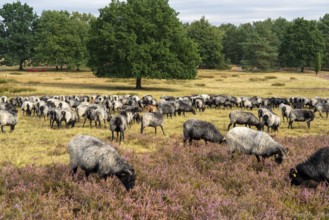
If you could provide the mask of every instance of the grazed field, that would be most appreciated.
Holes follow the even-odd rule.
[[[237,154],[233,160],[227,158],[226,145],[205,144],[200,142],[184,148],[182,144],[182,124],[191,117],[213,122],[225,136],[227,130],[229,109],[209,109],[196,115],[187,114],[185,118],[180,116],[165,121],[166,137],[160,131],[155,137],[153,128],[146,128],[144,135],[139,134],[140,126],[136,124],[126,132],[126,141],[120,145],[114,142],[112,144],[135,168],[137,172],[136,186],[130,193],[126,193],[120,182],[114,178],[106,182],[100,181],[96,175],[86,181],[81,171],[75,180],[70,175],[67,144],[75,134],[88,134],[109,141],[110,131],[106,128],[97,129],[87,126],[83,129],[81,121],[74,129],[49,129],[49,122],[39,118],[23,116],[19,111],[19,123],[13,133],[0,134],[0,159],[2,166],[0,173],[0,219],[87,219],[204,219],[233,218],[241,219],[306,218],[325,218],[329,216],[328,189],[322,185],[316,190],[290,187],[287,174],[290,168],[300,162],[317,149],[329,144],[329,134],[328,119],[319,117],[317,112],[315,120],[311,124],[311,129],[307,129],[306,123],[294,123],[294,130],[287,129],[287,122],[283,122],[278,133],[270,134],[290,150],[289,158],[281,165],[276,165],[272,159],[267,160],[265,166],[259,165],[254,157]],[[163,95],[220,94],[269,97],[273,96],[288,97],[293,96],[318,97],[329,97],[329,82],[326,78],[329,73],[321,73],[323,77],[315,77],[313,72],[302,73],[248,73],[229,71],[216,71],[204,70],[200,71],[196,80],[158,80],[144,79],[142,83],[145,89],[140,91],[133,90],[135,81],[131,79],[102,79],[94,77],[90,72],[18,72],[12,69],[0,70],[0,95],[15,96],[52,95],[132,94],[142,96],[150,93],[157,98]],[[278,109],[274,111],[279,114]]]

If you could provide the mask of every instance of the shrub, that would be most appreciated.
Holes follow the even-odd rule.
[[[270,86],[285,86],[285,83],[274,83]]]

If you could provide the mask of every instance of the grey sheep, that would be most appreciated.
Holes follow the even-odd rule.
[[[329,103],[319,103],[317,104],[316,104],[314,108],[314,112],[319,112],[319,115],[323,118],[322,114],[320,113],[325,112],[326,114],[326,118],[328,118],[329,108]]]
[[[280,125],[280,117],[274,113],[268,112],[266,112],[262,117],[262,128],[266,125],[268,129],[267,128],[268,133],[271,127],[272,131],[278,131],[278,129]]]
[[[229,125],[228,126],[228,131],[233,123],[233,127],[237,126],[235,125],[237,124],[248,125],[249,127],[252,126],[256,126],[257,129],[260,130],[262,129],[262,126],[259,120],[253,113],[249,112],[245,112],[238,110],[233,110],[235,111],[231,111],[229,115],[230,121]]]
[[[16,112],[12,111],[2,110],[0,110],[0,119],[1,131],[4,132],[4,126],[10,126],[10,132],[14,132],[13,131],[18,121],[18,117]]]
[[[83,135],[77,135],[70,141],[68,146],[70,155],[70,164],[74,175],[77,171],[78,167],[85,171],[86,176],[88,177],[90,173],[97,173],[100,177],[105,179],[114,175],[118,177],[125,187],[127,191],[128,191],[134,187],[136,178],[135,171],[132,166],[128,164],[126,160],[123,159],[113,147],[98,139],[91,136]]]
[[[174,102],[169,101],[166,101],[159,103],[158,110],[159,108],[159,113],[162,114],[166,114],[168,119],[168,114],[172,119],[172,115],[176,116],[176,109],[174,103]]]
[[[282,115],[283,119],[283,122],[285,117],[287,119],[287,122],[289,117],[291,110],[292,112],[292,107],[289,105],[281,103],[279,106],[279,107],[281,110]]]
[[[118,133],[117,134],[116,142],[117,140],[118,142],[118,137],[120,132],[120,136],[119,143],[124,140],[124,133],[128,126],[127,119],[125,116],[120,114],[121,115],[117,115],[111,118],[109,124],[110,122],[110,129],[112,133],[112,142],[114,139],[114,132]]]
[[[226,141],[228,145],[228,150],[230,157],[236,151],[244,154],[255,155],[259,163],[261,156],[264,163],[264,159],[268,157],[275,156],[275,163],[281,164],[284,158],[287,151],[281,144],[275,141],[265,132],[257,131],[244,127],[236,127],[227,132],[226,137]]]
[[[164,135],[165,135],[165,133],[163,128],[164,118],[163,120],[163,115],[158,112],[151,112],[149,113],[145,113],[142,115],[141,124],[141,134],[143,134],[143,132],[144,128],[149,126],[150,127],[154,127],[155,129],[155,135],[157,132],[157,126],[160,126],[161,129]]]
[[[288,128],[289,128],[293,129],[292,124],[294,121],[300,122],[304,122],[304,120],[307,124],[308,128],[310,128],[310,122],[314,120],[315,117],[314,112],[308,110],[302,109],[295,109],[291,111],[289,115],[289,123]]]
[[[218,130],[212,123],[204,121],[192,119],[190,119],[183,124],[183,131],[184,139],[183,141],[185,146],[186,141],[189,140],[189,144],[191,145],[192,144],[192,140],[204,140],[207,145],[207,141],[221,144],[224,140],[224,138]]]

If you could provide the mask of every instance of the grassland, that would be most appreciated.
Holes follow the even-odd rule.
[[[1,164],[0,177],[0,219],[181,219],[215,219],[222,218],[251,219],[302,218],[329,218],[328,189],[322,185],[316,190],[290,187],[287,174],[290,169],[320,147],[329,145],[329,136],[328,119],[317,116],[311,124],[311,129],[307,129],[306,123],[294,123],[294,130],[287,129],[287,122],[283,122],[278,132],[270,135],[290,149],[289,159],[279,166],[270,158],[264,166],[257,163],[254,157],[239,154],[232,160],[228,159],[225,144],[221,145],[196,143],[191,147],[182,147],[182,124],[191,117],[213,122],[225,136],[227,130],[229,109],[206,109],[205,112],[165,120],[166,137],[159,132],[155,137],[153,128],[146,128],[144,136],[139,134],[140,126],[135,124],[126,133],[126,140],[120,146],[116,142],[110,143],[131,162],[137,171],[136,187],[129,193],[125,192],[122,185],[114,178],[106,182],[100,181],[96,175],[86,181],[81,171],[75,180],[70,175],[67,145],[70,139],[77,134],[88,134],[109,141],[110,131],[106,128],[97,129],[87,126],[83,129],[81,121],[74,129],[49,129],[49,122],[39,118],[23,116],[19,111],[19,122],[14,132],[0,134],[0,160]],[[108,79],[96,78],[89,72],[18,72],[13,69],[1,69],[0,74],[0,95],[15,96],[52,95],[132,94],[142,96],[150,93],[157,98],[163,95],[219,94],[268,97],[273,96],[287,97],[294,96],[315,97],[329,97],[329,73],[323,72],[317,78],[313,72],[299,73],[286,72],[260,73],[249,73],[234,71],[223,71],[201,70],[196,80],[164,80],[142,79],[143,90],[134,90],[134,79]]]

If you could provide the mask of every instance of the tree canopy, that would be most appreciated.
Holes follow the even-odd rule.
[[[287,28],[286,32],[285,37],[282,42],[280,50],[280,57],[284,65],[291,67],[300,67],[302,73],[305,66],[313,66],[315,60],[314,58],[318,52],[322,52],[324,46],[322,34],[319,30],[315,21],[308,21],[301,18],[296,18],[292,23],[292,25]]]
[[[220,29],[210,24],[203,16],[200,20],[192,22],[191,24],[187,26],[188,35],[197,43],[198,47],[198,52],[201,57],[201,62],[200,67],[203,68],[213,69],[216,68],[224,68],[224,57],[222,53],[223,47],[222,41],[223,37],[223,33]]]
[[[33,32],[35,23],[37,19],[37,15],[33,12],[33,8],[28,6],[26,3],[24,4],[18,1],[17,2],[4,4],[0,11],[0,44],[1,52],[0,56],[4,57],[5,63],[8,65],[15,65],[19,64],[19,69],[22,70],[24,61],[30,59],[33,51]]]
[[[196,75],[196,69],[200,62],[200,58],[197,52],[197,46],[188,36],[183,26],[177,17],[177,13],[170,7],[167,0],[133,0],[121,1],[113,0],[108,6],[100,10],[100,15],[95,22],[91,22],[91,36],[88,46],[90,56],[89,65],[93,70],[95,75],[101,77],[109,77],[136,78],[136,88],[141,88],[141,78],[176,79],[193,79]]]

